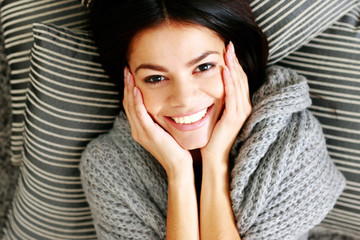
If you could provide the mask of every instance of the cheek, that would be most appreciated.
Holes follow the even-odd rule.
[[[157,91],[156,91],[153,89],[142,89],[139,87],[140,90],[142,94],[145,107],[147,111],[152,117],[156,117],[157,113],[163,108],[162,103],[164,103],[164,101],[162,98],[162,94]]]
[[[144,105],[148,113],[153,117],[156,115],[158,107],[158,104],[160,99],[158,99],[161,95],[154,93],[157,92],[153,89],[151,89],[147,88],[145,84],[136,76],[135,77],[135,84],[136,86],[140,91],[142,95]]]
[[[220,71],[207,80],[206,84],[204,84],[204,88],[206,89],[207,94],[214,98],[219,100],[223,100],[224,96],[224,86],[221,73]]]

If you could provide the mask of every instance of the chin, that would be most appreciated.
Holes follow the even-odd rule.
[[[195,139],[188,140],[182,139],[178,139],[177,141],[181,147],[187,150],[191,150],[200,149],[206,146],[209,140],[209,138],[204,138],[200,139],[199,138]]]

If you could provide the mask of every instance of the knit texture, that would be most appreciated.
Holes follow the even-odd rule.
[[[252,96],[253,111],[236,140],[230,153],[231,173],[231,189],[230,193],[233,211],[239,232],[243,240],[258,239],[297,239],[321,221],[332,208],[345,185],[345,180],[332,162],[328,155],[323,134],[319,123],[306,108],[311,104],[306,79],[289,69],[274,66],[269,68],[267,82]],[[167,183],[166,173],[159,163],[143,148],[132,139],[130,126],[124,113],[120,113],[114,124],[114,128],[108,134],[103,135],[92,141],[84,152],[80,166],[84,190],[90,205],[99,239],[166,239]]]

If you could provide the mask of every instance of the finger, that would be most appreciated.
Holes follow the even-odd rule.
[[[131,112],[130,111],[130,110],[132,103],[133,100],[131,99],[133,98],[131,92],[133,87],[130,81],[130,79],[131,81],[130,76],[131,78],[129,70],[125,68],[124,72],[125,76],[124,81],[125,86],[124,89],[124,108],[129,118]]]
[[[129,98],[129,111],[133,125],[139,135],[139,137],[144,137],[144,133],[148,138],[152,139],[152,138],[157,135],[152,134],[153,130],[157,127],[153,120],[150,116],[145,107],[142,94],[140,90],[140,89],[135,86],[135,81],[132,75],[130,73],[129,76],[129,86],[128,93],[130,97]]]
[[[246,75],[244,71],[243,70],[242,66],[240,64],[236,55],[234,46],[231,40],[227,47],[227,51],[228,59],[232,61],[229,61],[230,71],[235,73],[240,77],[246,77]]]
[[[226,48],[225,59],[226,66],[230,69],[233,67],[233,54],[230,53],[233,51],[233,45],[231,41],[230,41]]]
[[[134,93],[133,91],[134,97],[134,107],[136,115],[137,120],[138,118],[139,124],[140,124],[143,131],[149,134],[154,127],[154,122],[147,111],[143,101],[143,99],[141,91],[136,87],[134,87]]]
[[[237,73],[238,71],[240,89],[241,89],[243,97],[244,96],[249,97],[249,87],[248,80],[247,76],[242,67],[239,63],[238,65],[238,68]]]
[[[226,58],[227,67],[229,68],[230,75],[234,81],[235,81],[238,79],[238,67],[237,69],[238,62],[236,57],[235,52],[234,46],[231,41],[230,42],[227,47]],[[235,82],[234,82],[235,86],[237,85],[236,82]]]
[[[136,113],[134,99],[134,90],[135,86],[134,79],[130,71],[126,71],[125,84],[126,84],[124,97],[124,103],[125,101],[124,108],[129,121],[131,128],[132,134],[135,140],[137,136],[141,135],[141,125],[138,120],[136,116]]]
[[[136,118],[138,122],[141,133],[140,137],[142,137],[142,139],[145,135],[147,137],[145,138],[150,140],[150,144],[152,144],[156,143],[161,145],[168,144],[168,138],[170,135],[153,120],[149,113],[148,113],[144,103],[142,94],[140,90],[136,87],[134,87],[134,106],[136,114]]]
[[[250,97],[249,85],[247,76],[245,72],[240,64],[239,63],[237,68],[238,68],[237,72],[239,73],[239,81],[237,81],[239,90],[239,97],[238,102],[239,104],[237,105],[238,109],[238,113],[242,116],[248,117],[252,110],[251,102]]]
[[[240,86],[243,92],[248,92],[248,80],[247,76],[239,62],[235,52],[235,50],[234,46],[231,41],[229,48],[229,51],[231,55],[232,53],[232,57],[234,64],[233,63],[236,74],[237,72],[237,77],[238,75],[240,81],[238,82],[242,85]]]
[[[124,80],[123,78],[124,82],[123,97],[123,106],[126,112],[127,105],[126,107],[127,103],[127,100],[128,96],[127,92],[128,84],[128,80],[127,78],[128,70],[126,66],[124,69]]]
[[[230,72],[228,68],[226,66],[223,71],[223,75],[225,92],[225,108],[227,112],[231,112],[235,110],[236,106],[235,92],[234,83],[230,74]]]
[[[225,55],[227,66],[229,69],[229,71],[234,91],[233,95],[236,101],[237,105],[239,105],[242,99],[243,91],[242,92],[242,87],[240,82],[242,81],[241,76],[240,68],[241,68],[236,56],[235,53],[234,45],[230,42],[227,47],[226,56]]]
[[[230,75],[233,83],[234,95],[234,104],[232,112],[235,116],[242,115],[248,111],[250,105],[251,110],[251,105],[249,92],[248,79],[245,73],[236,56],[234,47],[232,43],[230,42],[227,48],[226,58],[229,65]]]
[[[127,111],[128,113],[128,78],[127,80],[128,74],[126,66],[124,69],[124,87],[123,92],[124,90],[123,99],[123,106],[126,113],[128,116]]]
[[[240,64],[236,55],[234,46],[231,41],[227,47],[227,51],[228,59],[231,59],[232,63],[229,63],[230,67],[231,65],[230,71],[232,78],[233,76],[235,89],[239,89],[237,96],[239,99],[243,99],[244,97],[249,98],[249,91],[248,80],[246,75],[241,65]]]

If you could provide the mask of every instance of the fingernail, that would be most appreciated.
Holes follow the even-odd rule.
[[[125,84],[128,85],[129,85],[129,74],[130,76],[129,71],[127,68],[124,68],[124,74]]]
[[[232,53],[234,54],[235,53],[235,49],[233,44],[230,40],[230,44],[229,49],[231,52]]]
[[[137,96],[138,92],[137,87],[134,87],[134,89],[133,93],[135,97]]]
[[[128,70],[126,78],[127,84],[128,86],[130,82],[130,80],[131,74]]]

